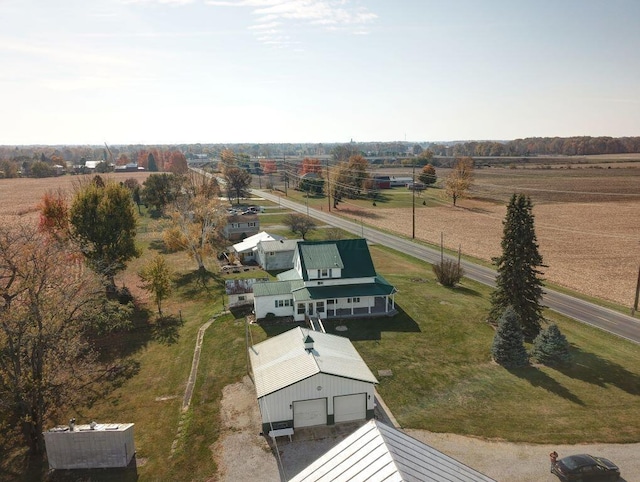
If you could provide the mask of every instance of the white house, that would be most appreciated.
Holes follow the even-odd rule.
[[[261,412],[263,432],[267,434],[273,430],[331,424],[348,421],[370,419],[374,417],[374,385],[377,381],[348,338],[309,330],[297,327],[286,332],[266,340],[249,348],[249,354],[259,407]]]
[[[395,429],[372,419],[292,478],[289,482],[310,482],[344,480],[377,482],[388,481],[445,481],[468,482],[496,482],[489,477],[421,442]]]
[[[293,263],[294,253],[298,242],[303,241],[300,239],[287,240],[281,239],[277,241],[273,240],[262,240],[257,244],[256,251],[257,262],[265,271],[278,270],[287,270],[293,268]]]
[[[282,316],[292,316],[297,321],[302,321],[309,316],[317,316],[321,318],[336,318],[392,315],[396,313],[394,295],[397,290],[381,276],[377,274],[365,239],[346,239],[326,241],[302,241],[297,243],[293,258],[293,268],[278,275],[278,281],[254,284],[254,311],[257,319],[265,318],[269,315]]]
[[[274,241],[283,239],[281,236],[273,235],[263,231],[248,237],[237,243],[232,246],[232,250],[243,263],[251,261],[257,260],[257,245],[262,241]]]

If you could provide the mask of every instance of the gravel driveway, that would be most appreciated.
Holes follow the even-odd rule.
[[[210,448],[219,468],[218,474],[213,480],[234,482],[253,481],[286,481],[357,429],[362,423],[351,423],[296,431],[292,443],[285,437],[278,438],[277,446],[260,434],[261,424],[253,383],[246,376],[242,382],[224,387],[221,411],[223,428],[220,440]],[[405,429],[405,433],[458,460],[500,482],[558,482],[557,478],[549,472],[549,451],[556,450],[560,457],[578,453],[591,453],[609,458],[621,467],[622,475],[621,481],[640,482],[640,443],[629,444],[557,445],[540,445],[491,441],[451,434],[434,433],[422,430]],[[384,414],[380,414],[380,419],[384,419]]]

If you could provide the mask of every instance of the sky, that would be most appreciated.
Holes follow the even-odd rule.
[[[0,0],[0,145],[53,144],[300,143],[394,141],[506,140],[537,136],[640,136],[640,0]]]

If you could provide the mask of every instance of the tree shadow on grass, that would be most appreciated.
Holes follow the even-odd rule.
[[[100,353],[100,360],[106,362],[128,357],[135,353],[148,344],[152,337],[150,330],[150,322],[151,314],[149,310],[135,304],[132,319],[132,328],[128,330],[112,333],[97,337],[93,342]]]
[[[197,270],[178,276],[175,280],[176,287],[181,291],[185,298],[190,299],[194,299],[204,295],[209,297],[214,290],[222,289],[224,293],[225,279],[217,273],[206,270]]]
[[[184,324],[183,321],[182,316],[169,315],[165,315],[156,319],[152,327],[152,335],[154,340],[166,345],[170,345],[176,343],[179,338],[179,328]]]
[[[583,401],[566,388],[544,372],[533,366],[528,366],[530,367],[506,369],[512,374],[519,378],[528,381],[532,386],[542,388],[558,396],[566,399],[578,405],[583,406],[585,405]]]
[[[614,386],[632,395],[640,395],[640,375],[630,371],[618,364],[603,358],[593,353],[584,351],[572,344],[570,352],[572,357],[571,364],[555,368],[566,376],[599,386],[599,387]]]
[[[165,243],[161,240],[153,239],[155,240],[150,241],[148,248],[152,250],[154,250],[162,254],[169,254],[169,252],[166,248],[166,247]]]
[[[346,318],[338,319],[322,320],[328,334],[329,333],[344,336],[353,341],[380,340],[382,332],[421,332],[419,326],[412,317],[405,312],[402,308],[396,305],[397,312],[394,316]],[[339,326],[348,328],[346,331],[340,331],[335,328]]]

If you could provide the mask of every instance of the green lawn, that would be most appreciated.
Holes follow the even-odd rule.
[[[378,390],[402,426],[506,440],[541,443],[638,442],[640,438],[640,353],[637,345],[576,322],[548,313],[570,340],[575,363],[568,369],[536,367],[510,371],[491,363],[489,352],[494,330],[484,322],[488,308],[489,288],[465,279],[461,287],[451,290],[436,284],[430,265],[375,245],[371,249],[377,270],[400,290],[395,299],[401,313],[392,318],[349,321],[347,334],[380,382]],[[239,381],[246,372],[244,317],[236,313],[218,317],[206,332],[192,405],[184,415],[180,409],[199,327],[222,310],[221,277],[213,277],[205,290],[193,275],[195,264],[182,253],[167,255],[176,272],[176,289],[164,310],[184,320],[182,325],[155,327],[153,305],[142,316],[135,331],[107,340],[113,352],[125,354],[138,372],[107,397],[90,407],[71,409],[58,424],[75,415],[80,424],[94,419],[100,422],[134,422],[138,463],[137,474],[140,481],[173,480],[207,480],[215,476],[216,467],[210,449],[219,437],[220,400],[224,386]],[[133,273],[162,246],[155,222],[144,217],[140,243],[147,247],[142,258],[131,263],[129,271]],[[255,343],[275,333],[252,325],[252,336]],[[7,480],[41,480],[19,471]],[[391,377],[378,376],[378,370],[392,370]],[[324,230],[316,230],[313,239],[322,239]],[[253,271],[251,277],[268,276],[262,271]],[[118,474],[104,480],[121,480]]]
[[[488,288],[465,279],[462,287],[448,290],[435,282],[429,265],[374,247],[372,251],[377,268],[400,290],[395,299],[402,313],[391,319],[351,321],[343,324],[349,328],[347,333],[375,375],[380,370],[392,370],[393,377],[380,377],[378,390],[402,426],[500,439],[541,443],[613,442],[636,442],[640,440],[640,352],[637,345],[568,319],[547,313],[566,335],[571,345],[575,363],[568,369],[558,369],[541,366],[509,371],[491,362],[489,351],[494,332],[484,321],[488,308]]]

